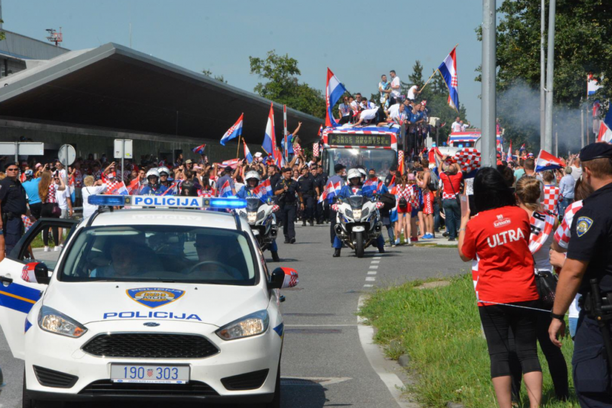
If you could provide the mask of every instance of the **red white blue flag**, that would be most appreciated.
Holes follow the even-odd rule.
[[[270,155],[274,155],[276,145],[275,132],[274,120],[273,103],[271,103],[268,119],[265,132],[264,140],[262,144],[262,147],[266,153]]]
[[[252,194],[255,196],[259,197],[264,202],[267,198],[272,196],[273,194],[270,179],[265,179],[267,180],[262,181],[256,188],[252,190]]]
[[[612,109],[609,109],[607,114],[605,118],[601,121],[597,141],[600,142],[608,142],[608,143],[612,142]]]
[[[333,116],[332,110],[336,103],[342,96],[346,91],[346,89],[342,83],[338,79],[328,67],[327,73],[326,88],[326,113],[325,126],[328,127],[336,126],[338,125]]]
[[[457,67],[456,50],[456,46],[449,54],[438,68],[439,71],[443,78],[446,83],[449,90],[449,95],[448,102],[451,107],[458,111],[459,109],[458,84]]]
[[[253,161],[253,157],[246,143],[243,138],[244,150],[244,155],[247,160],[248,164],[251,164]]]
[[[510,139],[509,144],[508,153],[506,159],[507,161],[511,161],[513,156],[512,155],[512,142]]]
[[[564,167],[564,163],[558,158],[549,153],[544,150],[541,150],[536,160],[535,172],[540,172],[549,170],[560,169]]]
[[[191,150],[195,153],[202,155],[204,154],[204,149],[205,151],[206,144],[203,144]]]
[[[219,191],[219,196],[222,197],[228,197],[232,195],[232,191],[230,182],[228,179],[223,185]]]
[[[220,141],[220,144],[224,146],[226,142],[237,137],[241,135],[243,123],[243,115],[242,113],[238,120],[223,136]]]
[[[588,74],[587,79],[587,96],[590,96],[595,94],[602,86],[602,84],[601,86],[595,78],[594,80],[593,74]]]

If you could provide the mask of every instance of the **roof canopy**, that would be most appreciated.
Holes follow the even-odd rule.
[[[117,44],[110,43],[94,49],[72,51],[0,80],[0,118],[137,132],[184,136],[197,138],[219,139],[244,111],[243,135],[248,143],[258,144],[263,141],[270,101],[248,92]],[[308,143],[316,140],[319,127],[323,120],[288,108],[288,121],[291,131],[299,121],[303,122],[300,137]],[[281,140],[283,126],[282,105],[275,104],[275,122],[277,142]]]

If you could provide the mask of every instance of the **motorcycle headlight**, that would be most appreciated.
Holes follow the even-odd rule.
[[[215,332],[222,340],[231,340],[255,336],[263,333],[267,330],[269,323],[269,317],[266,310],[261,310],[234,321],[222,327]]]
[[[248,223],[255,223],[257,219],[257,213],[255,212],[247,212],[247,219]]]
[[[369,208],[364,208],[366,209],[363,209],[361,216],[363,218],[369,216],[370,212]]]
[[[43,330],[52,333],[74,338],[81,337],[87,330],[80,323],[60,312],[50,307],[43,306],[40,311],[38,319],[39,327]]]
[[[354,216],[353,218],[356,220],[360,220],[362,217],[362,210],[360,209],[355,209],[352,211]]]
[[[353,218],[354,218],[353,215],[353,211],[349,209],[346,209],[345,212],[346,217]]]

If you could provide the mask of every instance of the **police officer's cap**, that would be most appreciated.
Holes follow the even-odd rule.
[[[337,173],[343,170],[344,169],[346,169],[346,166],[340,163],[339,163],[335,165],[334,169],[336,173]]]
[[[593,143],[588,145],[581,149],[579,156],[581,161],[588,161],[601,158],[612,158],[612,145],[607,143]]]

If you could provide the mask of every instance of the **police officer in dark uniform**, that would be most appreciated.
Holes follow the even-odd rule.
[[[335,174],[329,178],[328,183],[331,183],[336,186],[339,182],[340,187],[343,187],[345,183],[343,177],[346,168],[347,167],[340,163],[337,163],[334,168]],[[334,197],[328,198],[329,209],[330,227],[330,239],[332,246],[336,237],[335,229],[336,219],[336,211],[332,210],[331,204],[335,204],[336,199],[335,195]]]
[[[571,236],[566,260],[560,273],[549,331],[551,341],[560,347],[558,336],[563,336],[565,332],[564,316],[576,294],[581,293],[581,309],[574,341],[573,372],[575,388],[581,407],[612,407],[612,304],[612,145],[605,143],[593,143],[583,148],[580,153],[583,171],[582,181],[593,187],[594,193],[584,200],[582,209],[575,214],[571,229]]]
[[[280,214],[283,224],[283,231],[285,238],[285,243],[295,243],[295,232],[296,202],[299,196],[299,201],[302,212],[304,209],[304,204],[298,183],[291,178],[292,169],[288,167],[282,170],[282,178],[278,182],[274,188],[274,194],[277,199],[277,203],[280,207]]]
[[[299,191],[302,193],[305,209],[303,216],[303,226],[305,226],[308,221],[312,227],[313,226],[316,213],[316,199],[319,194],[319,188],[312,170],[307,172],[299,179]]]
[[[19,180],[19,167],[17,163],[6,166],[6,178],[0,181],[0,212],[1,216],[0,229],[0,260],[10,253],[23,234],[24,230],[23,222],[21,216],[28,213],[27,200],[27,196],[25,190]]]
[[[319,202],[320,195],[322,194],[325,189],[325,186],[327,182],[327,177],[323,174],[321,166],[315,164],[310,168],[313,169],[313,174],[315,178],[315,183],[319,190],[318,191],[316,199],[316,218],[317,224],[323,224],[325,217],[325,202]]]

